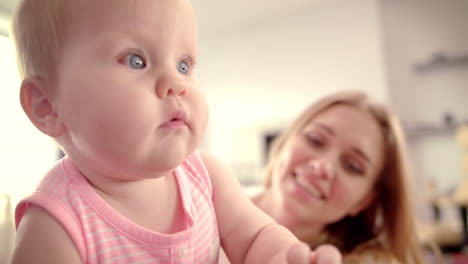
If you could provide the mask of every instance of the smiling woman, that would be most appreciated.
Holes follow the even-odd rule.
[[[403,135],[397,118],[388,111],[386,107],[370,100],[365,94],[358,92],[340,92],[324,98],[309,106],[274,143],[265,172],[265,191],[253,198],[253,202],[264,211],[289,229],[301,240],[314,247],[323,243],[329,243],[338,247],[344,253],[344,263],[422,263],[419,243],[414,226],[415,221],[410,200],[410,187],[408,181]]]

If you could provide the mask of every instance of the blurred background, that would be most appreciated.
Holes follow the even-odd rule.
[[[462,146],[457,137],[463,124],[468,124],[468,0],[262,0],[248,1],[192,0],[199,22],[200,53],[198,79],[207,96],[210,107],[210,123],[202,147],[208,149],[232,166],[242,184],[246,186],[259,185],[268,139],[280,131],[309,104],[318,98],[331,92],[346,89],[359,89],[390,105],[403,121],[415,176],[415,199],[418,205],[418,216],[428,227],[424,226],[428,237],[435,238],[452,261],[466,250],[468,230],[466,226],[466,203],[468,199],[462,183],[468,176],[463,168],[462,159],[468,146]],[[5,193],[13,205],[22,197],[32,191],[42,176],[58,157],[58,151],[53,141],[35,129],[21,109],[18,98],[20,80],[17,73],[14,48],[9,37],[10,19],[16,0],[0,0],[0,119],[3,123],[0,136],[0,193]],[[0,214],[0,221],[11,218],[11,209],[5,203],[5,213]]]

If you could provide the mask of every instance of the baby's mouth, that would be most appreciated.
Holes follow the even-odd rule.
[[[166,128],[186,127],[189,127],[189,123],[188,121],[187,114],[183,111],[177,111],[173,112],[168,120],[161,125],[161,127]]]

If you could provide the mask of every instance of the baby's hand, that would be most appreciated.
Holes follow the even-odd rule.
[[[309,247],[305,244],[297,244],[289,249],[288,256],[288,263],[293,264],[342,264],[342,259],[341,254],[336,247],[329,245],[324,245],[320,246],[314,251],[310,251]]]
[[[342,257],[340,252],[339,252],[337,248],[331,245],[322,245],[317,248],[312,254],[311,260],[310,264],[341,264],[342,262]]]

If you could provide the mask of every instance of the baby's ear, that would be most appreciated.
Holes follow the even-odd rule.
[[[58,138],[64,134],[66,130],[65,127],[61,121],[53,106],[53,97],[47,91],[47,86],[46,82],[34,77],[30,77],[23,80],[21,84],[20,95],[20,99],[22,107],[28,117],[37,128],[44,133],[54,138]]]

